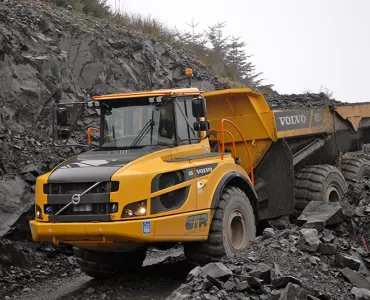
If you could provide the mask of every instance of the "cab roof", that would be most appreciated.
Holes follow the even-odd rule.
[[[171,96],[169,95],[178,96],[187,95],[200,94],[204,92],[202,91],[201,91],[197,88],[184,88],[180,89],[166,89],[150,91],[142,91],[125,93],[111,94],[99,96],[94,96],[91,98],[95,101],[120,99],[129,98],[152,97],[159,96]]]

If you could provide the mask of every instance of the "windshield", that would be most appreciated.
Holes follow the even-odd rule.
[[[104,116],[104,124],[103,133],[105,137],[105,143],[100,147],[105,148],[139,148],[149,146],[163,145],[164,146],[173,145],[176,138],[176,130],[173,111],[173,103],[163,104],[153,104],[122,106],[120,105],[126,102],[107,101],[102,111]],[[129,104],[127,100],[126,105]]]

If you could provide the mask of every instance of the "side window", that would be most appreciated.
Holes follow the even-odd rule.
[[[186,121],[178,106],[176,105],[175,104],[176,122],[177,122],[176,126],[179,140],[187,139],[191,139],[195,138],[193,133],[192,132],[192,131],[188,126]],[[180,105],[181,109],[187,118],[190,125],[191,126],[193,126],[193,124],[196,120],[193,116],[191,112],[191,99],[193,98],[188,98],[186,99],[178,99],[179,107]],[[184,141],[184,144],[195,143],[197,142],[195,141]],[[196,132],[196,137],[198,137],[197,133]]]
[[[175,104],[176,122],[178,123],[176,124],[178,139],[181,140],[188,139],[189,137],[188,127],[186,121],[183,116],[178,106],[178,105]],[[186,115],[186,111],[185,102],[184,100],[178,100],[178,103],[185,115]],[[187,143],[189,142],[184,142]]]

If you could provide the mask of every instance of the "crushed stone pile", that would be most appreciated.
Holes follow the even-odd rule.
[[[347,103],[341,102],[334,99],[329,98],[325,93],[307,93],[305,94],[295,94],[273,95],[274,96],[264,95],[269,105],[272,110],[286,109],[311,108],[325,107],[331,105],[335,106],[336,105],[342,105]]]

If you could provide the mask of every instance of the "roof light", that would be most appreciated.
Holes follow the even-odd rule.
[[[192,69],[190,68],[186,68],[185,70],[185,74],[188,75],[192,75],[193,73]]]

